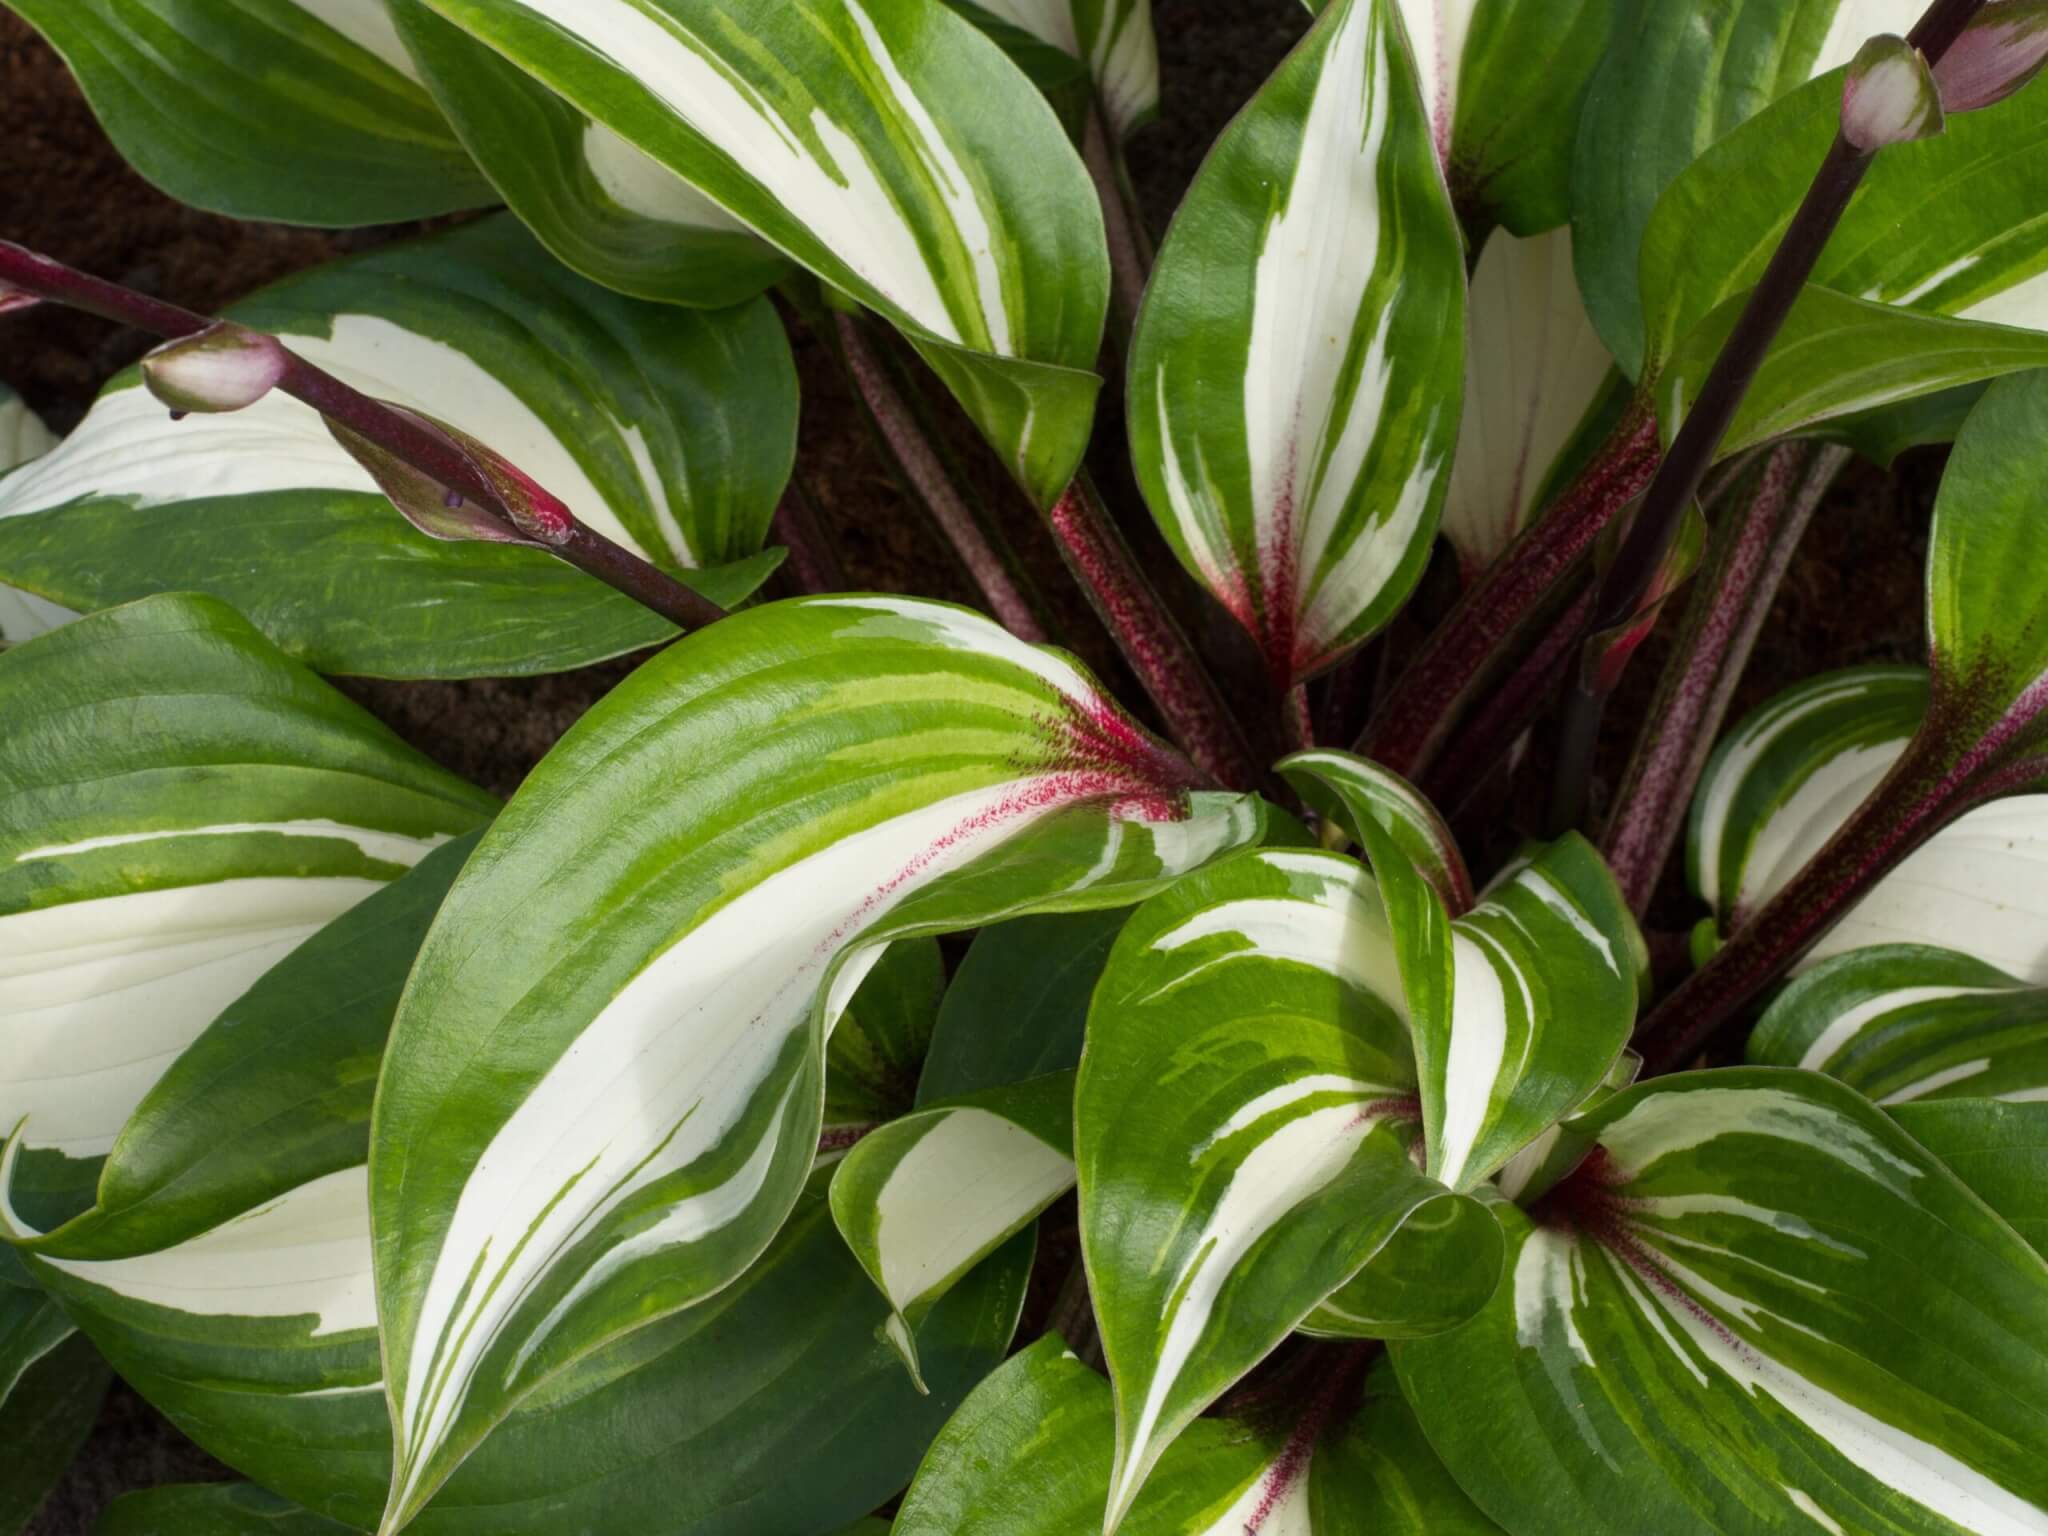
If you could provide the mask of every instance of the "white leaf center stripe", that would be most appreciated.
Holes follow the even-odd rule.
[[[421,81],[417,68],[399,36],[386,6],[373,0],[289,0],[298,8],[417,84]]]
[[[652,14],[625,0],[516,0],[637,79],[772,195],[862,278],[919,326],[945,341],[973,345],[979,342],[949,310],[942,287],[913,230],[856,139],[818,106],[805,126],[786,121],[767,100],[717,64],[676,19]],[[862,36],[872,67],[890,83],[914,152],[928,169],[968,243],[983,309],[975,324],[999,354],[1009,351],[1010,339],[995,256],[974,186],[899,71],[859,0],[846,0],[845,10]],[[824,151],[816,154],[804,142],[807,133]]]
[[[1921,1004],[1962,997],[1995,995],[1997,989],[1947,986],[1903,987],[1880,995],[1843,1011],[1816,1035],[1796,1064],[1805,1070],[1822,1070],[1871,1023],[1884,1015]]]
[[[958,795],[854,834],[755,885],[704,919],[653,960],[598,1014],[507,1120],[471,1171],[442,1244],[443,1254],[478,1254],[476,1265],[437,1265],[424,1300],[399,1409],[401,1441],[416,1479],[504,1325],[570,1244],[590,1234],[627,1197],[695,1164],[725,1143],[803,1023],[833,955],[916,889],[1006,840],[1033,821],[1086,799],[1128,793],[1133,781],[1112,771],[1049,774]],[[711,1224],[741,1205],[720,1201],[691,1217]],[[790,952],[811,957],[793,969],[771,959]],[[576,1169],[566,1184],[553,1171]],[[877,883],[875,869],[895,871]]]
[[[715,230],[745,232],[746,226],[710,198],[606,125],[592,121],[586,125],[583,145],[585,161],[603,192],[624,210],[654,221]]]
[[[410,868],[449,838],[444,833],[416,838],[358,827],[323,818],[305,818],[279,822],[257,823],[230,823],[189,828],[171,828],[103,835],[65,844],[37,848],[16,855],[15,863],[71,856],[107,848],[170,839],[271,834],[292,837],[335,839],[349,842],[370,858]]]

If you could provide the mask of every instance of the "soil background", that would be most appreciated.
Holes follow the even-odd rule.
[[[0,10],[0,236],[194,309],[209,311],[297,270],[413,233],[415,226],[334,232],[232,222],[175,204],[126,167],[106,140],[61,61],[19,18]],[[1926,523],[1942,456],[1920,451],[1886,475],[1859,463],[1845,475],[1818,516],[1774,609],[1736,705],[1744,711],[1787,684],[1829,667],[1920,658]],[[805,407],[797,473],[836,546],[849,589],[911,592],[973,604],[976,594],[926,518],[892,479],[823,345],[793,328]],[[1210,143],[1304,29],[1300,0],[1155,0],[1166,92],[1161,117],[1130,144],[1130,170],[1153,237],[1160,236]],[[430,756],[500,794],[509,794],[555,739],[634,664],[630,658],[546,679],[452,683],[342,682],[344,688]],[[82,1454],[27,1529],[27,1536],[87,1536],[108,1501],[126,1490],[232,1475],[186,1442],[132,1391],[117,1383]],[[74,428],[104,380],[147,350],[149,337],[47,307],[0,318],[0,376],[60,433]],[[1033,516],[971,433],[951,418],[947,440],[967,482],[1016,549],[1060,635],[1136,708],[1144,702]],[[1144,561],[1239,694],[1247,720],[1269,710],[1233,629],[1188,583],[1141,511],[1113,448],[1094,463]],[[1662,663],[1662,636],[1644,646],[1612,711],[1596,793],[1620,771],[1631,727]],[[1539,799],[1547,732],[1539,727],[1524,786],[1486,835],[1511,842]],[[1651,918],[1679,931],[1696,915],[1679,887],[1662,893]],[[1446,572],[1437,572],[1414,607],[1426,613],[1443,601]],[[1106,418],[1118,409],[1114,388],[1104,393]]]

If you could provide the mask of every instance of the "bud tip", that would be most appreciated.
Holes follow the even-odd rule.
[[[1841,121],[1843,135],[1856,149],[1869,153],[1890,146],[1941,134],[1945,126],[1942,100],[1924,56],[1903,38],[1888,34],[1869,39],[1850,64],[1844,88]]]
[[[274,337],[223,321],[194,335],[169,342],[146,355],[141,366],[147,388],[176,414],[189,412],[214,413],[237,411],[258,402],[282,381],[290,356]]]

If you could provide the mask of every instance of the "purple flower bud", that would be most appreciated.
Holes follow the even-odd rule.
[[[1952,112],[1974,111],[1996,104],[2029,83],[2048,61],[2048,0],[2001,0],[1982,9],[1935,67],[1934,74],[1945,109]]]
[[[1902,37],[1887,34],[1870,39],[1851,62],[1844,88],[1841,124],[1844,137],[1857,149],[1869,153],[1890,146],[1940,134],[1945,126],[1941,96],[1923,55]]]
[[[281,381],[289,365],[289,356],[276,338],[224,321],[194,335],[169,342],[146,355],[141,365],[146,385],[157,398],[176,411],[215,413],[241,410],[261,400]]]

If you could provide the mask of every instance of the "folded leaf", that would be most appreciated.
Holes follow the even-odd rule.
[[[1474,903],[1472,881],[1456,841],[1441,815],[1412,784],[1378,765],[1345,752],[1323,749],[1292,754],[1276,766],[1307,803],[1359,839],[1376,827],[1429,883],[1452,915],[1463,915]],[[1383,884],[1391,875],[1368,842],[1366,854]]]
[[[1688,835],[1688,877],[1696,894],[1714,910],[1723,931],[1731,931],[1793,878],[1882,780],[1917,727],[1927,704],[1927,674],[1916,669],[1880,666],[1827,674],[1786,691],[1742,720],[1710,759],[1694,801]],[[1936,834],[1854,906],[1808,954],[1802,964],[1873,945],[1908,942],[1959,951],[2031,985],[2048,985],[2048,885],[2040,874],[2048,858],[2048,793],[2010,796],[1975,809]]]
[[[701,307],[731,306],[753,298],[789,273],[788,261],[704,195],[608,128],[594,122],[507,60],[414,0],[383,0],[440,106],[511,209],[559,260],[599,284],[643,299]]]
[[[1384,625],[1412,590],[1429,556],[1458,428],[1464,355],[1463,251],[1391,0],[1341,0],[1326,12],[1217,143],[1194,183],[1162,248],[1133,337],[1128,406],[1133,456],[1146,500],[1182,562],[1254,637],[1276,681],[1290,687]]]
[[[1716,1532],[1736,1536],[1800,1530],[2014,1533],[2042,1530],[2048,1510],[2048,1266],[1940,1162],[1858,1094],[1822,1076],[1774,1069],[1738,1069],[1659,1078],[1615,1097],[1589,1118],[1599,1151],[1529,1216],[1507,1211],[1511,1278],[1479,1317],[1460,1330],[1392,1347],[1404,1390],[1453,1476],[1484,1510],[1518,1533]]]
[[[56,1302],[39,1293],[0,1284],[0,1441],[7,1449],[0,1461],[0,1531],[14,1536],[30,1521],[67,1468],[96,1420],[108,1380],[107,1368],[89,1342],[79,1335]]]
[[[509,219],[498,218],[335,264],[279,285],[233,308],[233,319],[283,335],[293,348],[366,392],[421,411],[486,443],[563,499],[588,525],[669,568],[724,605],[741,601],[775,564],[759,553],[793,457],[797,393],[786,341],[766,302],[711,314],[631,302],[569,275]],[[311,409],[280,393],[243,412],[174,422],[130,372],[119,377],[61,448],[0,482],[0,577],[72,607],[91,610],[160,590],[204,590],[234,603],[281,646],[327,672],[422,677],[523,674],[568,668],[669,639],[674,627],[621,593],[539,551],[473,543],[440,544],[413,531]]]
[[[2014,1228],[2036,1252],[2048,1259],[2048,1105],[1983,1099],[1933,1099],[1898,1106],[1891,1112],[1900,1125]]]
[[[834,1015],[885,941],[1043,910],[1124,905],[1262,831],[1256,801],[1184,792],[1191,771],[1140,731],[1066,658],[1021,644],[984,618],[942,605],[888,597],[838,597],[779,604],[737,615],[662,652],[589,712],[527,780],[465,871],[427,940],[395,1028],[379,1095],[372,1157],[380,1300],[401,1454],[391,1513],[402,1524],[517,1400],[604,1342],[704,1299],[745,1271],[780,1225],[811,1167],[819,1139],[823,1047]]]
[[[1571,266],[1572,235],[1561,229],[1521,239],[1498,230],[1485,242],[1470,283],[1463,415],[1441,524],[1468,577],[1492,563],[1541,508],[1562,464],[1609,386],[1613,361],[1587,316]]]
[[[1076,1101],[1083,1250],[1117,1402],[1117,1453],[1106,1530],[1118,1526],[1163,1454],[1201,1412],[1379,1252],[1411,1216],[1462,1198],[1420,1173],[1410,1155],[1421,1115],[1393,939],[1373,881],[1354,862],[1329,853],[1250,851],[1182,881],[1139,908],[1120,936],[1092,1006]]]
[[[993,43],[936,0],[877,5],[870,0],[426,0],[422,2],[687,182],[798,263],[900,326],[951,386],[1021,484],[1044,507],[1053,506],[1073,476],[1087,443],[1099,381],[1093,374],[1109,293],[1100,208],[1084,169],[1053,112]]]
[[[340,227],[408,220],[489,204],[493,196],[425,89],[380,0],[252,0],[196,5],[171,0],[10,0],[10,5],[63,55],[116,147],[146,178],[182,202],[238,218]]]
[[[1111,127],[1122,137],[1156,114],[1159,98],[1159,61],[1149,0],[948,0],[954,7],[1001,40],[1006,31],[1015,31],[1084,65],[1106,110]]]
[[[1955,1098],[2048,1099],[2048,988],[2027,986],[1995,968],[1954,951],[1904,944],[1859,949],[1827,960],[1794,981],[1771,1006],[1749,1040],[1746,1057],[1756,1064],[1794,1066],[1829,1073],[1887,1108],[1914,1100]]]
[[[942,1107],[929,1108],[891,1122],[863,1138],[840,1163],[833,1175],[830,1199],[835,1222],[852,1251],[894,1309],[887,1335],[916,1378],[918,1367],[913,1336],[934,1305],[977,1264],[1073,1186],[1073,1073],[1061,1072]]]
[[[491,814],[493,799],[435,767],[212,599],[169,595],[97,614],[0,654],[0,978],[0,1123],[11,1133],[25,1117],[26,1199],[39,1219],[72,1214],[70,1198],[170,1061],[255,980],[313,933]]]
[[[1572,168],[1571,204],[1576,268],[1593,322],[1628,376],[1641,377],[1644,363],[1644,304],[1638,288],[1639,253],[1660,194],[1704,151],[1773,101],[1812,78],[1846,64],[1869,36],[1907,32],[1925,8],[1921,0],[1718,0],[1712,5],[1683,1],[1622,7],[1612,42],[1588,90]],[[1790,173],[1810,177],[1820,154],[1807,161],[1781,146]]]
[[[94,1531],[94,1536],[346,1536],[350,1528],[308,1512],[249,1482],[161,1486],[124,1494],[109,1505]]]

